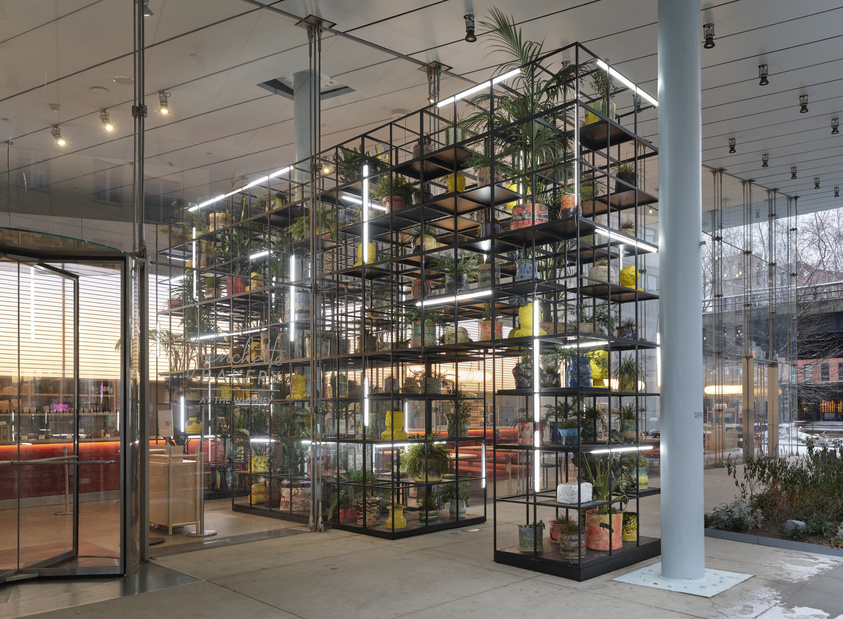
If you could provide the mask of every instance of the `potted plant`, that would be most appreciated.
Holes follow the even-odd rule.
[[[518,525],[519,543],[519,550],[523,552],[538,553],[543,552],[543,535],[545,526],[543,520],[537,522]]]
[[[336,210],[321,202],[316,211],[316,232],[317,236],[327,236],[336,241]],[[290,235],[293,240],[302,240],[309,237],[311,229],[311,216],[310,209],[307,209],[304,214],[294,220],[288,230]]]
[[[503,338],[502,331],[503,327],[503,323],[493,319],[493,304],[487,301],[484,305],[484,320],[479,322],[479,337],[481,341]]]
[[[439,246],[436,236],[437,233],[435,228],[428,224],[414,226],[412,230],[413,238],[413,248],[412,253],[414,254],[435,249]]]
[[[624,320],[616,327],[617,337],[627,339],[637,339],[637,326],[635,320],[631,319]]]
[[[454,122],[448,125],[445,130],[445,146],[451,146],[460,142],[461,142],[465,139],[466,129],[463,121],[457,118]]]
[[[575,520],[571,520],[562,517],[558,517],[550,522],[550,541],[560,544],[560,553],[563,558],[570,559],[578,559],[584,557],[586,552],[584,537],[581,532],[579,524]]]
[[[414,186],[413,182],[398,174],[383,173],[378,179],[371,191],[371,198],[380,201],[383,206],[387,208],[387,212],[399,210],[411,202]]]
[[[617,385],[618,391],[625,392],[636,392],[638,389],[638,383],[645,380],[647,373],[639,364],[634,354],[619,357],[617,366],[614,371],[614,378],[618,379]]]
[[[447,391],[456,398],[452,401],[452,408],[445,415],[447,426],[447,434],[448,438],[458,438],[466,435],[468,426],[470,425],[471,409],[470,403],[464,391],[452,387]]]
[[[559,215],[559,219],[565,219],[573,217],[580,214],[581,211],[577,203],[573,185],[564,185],[561,189],[561,201]]]
[[[477,280],[478,268],[478,257],[472,253],[460,250],[455,261],[451,255],[442,255],[436,257],[431,269],[445,274],[445,292],[452,292],[466,288],[470,281]]]
[[[590,403],[583,407],[581,418],[582,420],[581,438],[584,443],[595,443],[605,429],[605,415],[602,407]]]
[[[423,312],[421,307],[411,307],[405,314],[404,319],[406,324],[411,325],[412,331],[410,346],[414,348],[422,346],[436,345],[436,325],[444,322],[444,316],[433,310],[426,310]]]
[[[588,279],[597,280],[606,283],[614,283],[616,279],[615,274],[615,270],[609,264],[608,260],[604,258],[599,258],[590,269],[588,275]]]
[[[429,486],[426,486],[420,494],[418,499],[419,511],[419,522],[423,524],[429,524],[438,521],[439,515],[439,510],[441,507],[441,503],[438,492]]]
[[[515,206],[512,210],[512,217],[510,227],[511,230],[519,229],[549,222],[549,211],[547,205],[535,202],[523,202]]]
[[[439,498],[442,503],[449,502],[449,513],[452,518],[464,518],[466,514],[466,509],[468,504],[471,479],[471,475],[465,475],[459,481],[448,483],[442,487],[439,493]]]
[[[432,434],[426,442],[410,444],[402,456],[407,474],[415,480],[423,482],[441,481],[442,477],[450,471],[451,455],[443,444],[433,442]]]
[[[340,183],[345,184],[356,182],[362,178],[363,165],[369,164],[369,175],[371,176],[382,171],[386,168],[386,164],[378,158],[380,155],[379,147],[375,146],[375,155],[371,155],[368,151],[363,151],[362,145],[358,148],[357,146],[349,148],[340,145],[334,159]]]
[[[420,205],[425,203],[432,199],[433,195],[430,184],[431,183],[425,182],[414,188],[411,194],[411,203],[414,205]]]
[[[613,87],[613,80],[608,70],[595,67],[590,75],[590,81],[598,99],[590,103],[591,107],[611,120],[615,121],[615,104],[610,100],[616,91]],[[602,119],[592,112],[586,112],[585,124],[588,125],[597,122]]]
[[[376,491],[377,478],[373,473],[360,469],[348,470],[347,477],[350,489],[355,497],[356,519],[357,524],[362,525],[364,521],[368,525],[378,525],[380,518],[380,508],[382,500],[382,496],[377,496]]]
[[[537,278],[537,272],[535,262],[531,254],[525,244],[516,254],[515,262],[516,268],[516,272],[514,277],[514,281],[525,281],[532,280]]]
[[[544,417],[545,423],[550,429],[550,442],[562,445],[568,447],[575,447],[579,444],[578,433],[578,420],[577,415],[578,403],[576,399],[568,399],[552,404],[545,405],[546,412]]]
[[[612,453],[605,457],[609,462],[604,462],[603,456],[591,456],[584,454],[582,458],[583,467],[586,478],[592,485],[592,500],[603,503],[599,506],[586,511],[586,527],[585,542],[586,548],[603,551],[620,549],[622,545],[622,511],[613,507],[614,492],[614,484],[612,472]]]
[[[634,402],[621,406],[619,410],[620,430],[626,442],[630,442],[634,441],[637,435],[637,408]]]
[[[620,231],[625,234],[632,237],[636,237],[636,227],[634,219],[623,219],[620,224]]]
[[[615,185],[615,192],[631,191],[637,187],[637,174],[634,160],[617,163],[615,167],[615,175],[617,179]]]

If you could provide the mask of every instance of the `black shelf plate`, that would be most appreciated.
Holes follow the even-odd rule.
[[[658,299],[658,295],[644,291],[639,291],[616,284],[593,284],[583,286],[578,290],[582,295],[621,303],[625,303],[637,301],[646,301]]]
[[[624,396],[622,397],[636,396],[645,397],[658,396],[658,393],[646,392],[628,392],[614,391],[606,388],[584,387],[557,387],[553,388],[541,388],[540,395],[549,397],[553,396],[557,397],[592,396]],[[533,389],[507,389],[497,391],[497,395],[510,396],[533,396]]]
[[[503,232],[497,237],[500,241],[512,243],[519,246],[533,243],[534,238],[536,245],[552,243],[576,237],[578,235],[586,235],[593,234],[595,227],[593,223],[583,218],[572,217],[567,219],[550,221],[546,223]]]
[[[591,123],[583,126],[579,128],[579,140],[584,147],[590,150],[601,150],[606,149],[609,145],[614,146],[634,140],[635,138],[634,134],[625,128],[613,122],[601,119],[597,122]]]
[[[623,191],[615,192],[608,195],[599,196],[591,200],[583,200],[581,205],[583,216],[592,217],[605,214],[611,210],[613,212],[625,210],[639,206],[649,205],[658,202],[658,198],[651,194],[638,189],[630,189]]]
[[[660,555],[661,543],[659,539],[641,536],[638,542],[624,542],[623,547],[611,553],[602,551],[587,550],[584,558],[578,561],[562,559],[557,546],[548,542],[544,546],[544,552],[536,554],[520,552],[517,546],[494,550],[494,562],[557,576],[582,582],[589,579]]]
[[[384,519],[376,525],[363,526],[351,523],[330,523],[333,528],[388,539],[400,539],[428,533],[484,523],[485,517],[468,514],[458,520],[450,517],[447,510],[440,511],[437,521],[425,524],[418,521],[417,512],[405,510],[404,514],[407,521],[407,527],[400,529],[392,529],[387,527]]]
[[[397,166],[394,171],[417,180],[421,180],[422,174],[426,182],[441,177],[461,168],[464,161],[471,156],[470,152],[462,148],[453,146],[430,153],[426,153],[423,157],[416,157]]]

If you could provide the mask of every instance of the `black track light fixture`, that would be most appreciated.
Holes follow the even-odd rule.
[[[168,99],[171,95],[171,93],[167,91],[159,91],[159,113],[163,115],[168,115],[170,112],[168,103]]]
[[[61,132],[59,125],[53,125],[51,129],[51,133],[54,138],[57,145],[61,147],[66,145],[66,140],[62,137]]]
[[[475,27],[474,14],[470,13],[464,16],[466,33],[465,37],[465,41],[471,43],[476,42],[477,38],[475,32]]]
[[[715,47],[714,36],[715,36],[714,25],[713,23],[706,23],[703,27],[704,43],[703,47],[706,49],[710,49]]]
[[[149,6],[149,0],[144,0],[143,3],[143,16],[146,17],[150,17],[154,15],[154,14],[150,7]]]
[[[808,95],[806,94],[804,95],[800,95],[799,98],[800,109],[800,113],[808,113]]]
[[[735,149],[736,143],[736,139],[734,138],[730,138],[729,141],[729,154],[737,153],[736,152],[736,147]]]
[[[831,119],[832,136],[833,135],[839,134],[839,117],[835,117]]]
[[[814,189],[819,189],[820,187],[820,178],[818,177],[814,177]]]
[[[768,168],[769,156],[767,153],[763,153],[765,154],[762,154],[762,168]]]
[[[765,86],[769,84],[768,75],[768,68],[767,64],[760,64],[758,67],[760,81],[758,85]]]
[[[110,120],[110,116],[107,110],[103,109],[100,113],[100,119],[103,125],[105,130],[109,132],[113,131],[114,127]]]
[[[839,186],[835,186],[834,189],[834,197],[839,197]]]
[[[797,168],[796,166],[792,166],[791,169],[791,179],[793,180],[797,179]]]

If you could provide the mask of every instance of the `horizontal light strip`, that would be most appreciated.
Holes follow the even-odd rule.
[[[623,234],[606,230],[599,228],[595,228],[595,233],[616,240],[625,244],[632,245],[642,250],[654,253],[658,253],[658,247],[649,243],[643,242]]]
[[[574,344],[558,345],[562,348],[566,349],[585,348],[589,348],[603,346],[607,344],[609,340],[597,340],[599,341],[583,342],[585,343]]]
[[[289,166],[259,179],[243,187],[234,190],[226,194],[221,195],[201,203],[188,208],[188,211],[193,212],[205,207],[250,188],[263,183],[271,179],[281,175],[291,170]]]
[[[249,334],[255,333],[267,330],[269,328],[259,328],[245,331],[235,332],[226,332],[209,334],[198,336],[191,338],[191,341],[199,341],[211,339],[216,339],[228,337],[233,336]]]
[[[486,297],[492,295],[492,290],[484,290],[464,294],[421,301],[416,303],[416,306],[421,307],[427,307],[432,306],[469,299]]]
[[[617,71],[609,66],[602,60],[598,59],[597,62],[598,67],[603,70],[608,70],[609,73],[635,93],[639,95],[656,107],[658,107],[658,101],[647,93],[639,88],[628,79]]]
[[[629,447],[621,447],[596,450],[589,453],[596,454],[617,453],[637,451],[645,451],[650,450],[655,448],[652,446],[633,446]]]
[[[440,108],[453,103],[463,98],[471,95],[490,87],[490,86],[520,74],[520,68],[498,76],[491,80],[482,83],[437,103],[437,107]]]
[[[250,261],[251,260],[256,260],[260,258],[266,257],[270,255],[270,251],[269,250],[265,250],[265,251],[258,252],[249,256]]]

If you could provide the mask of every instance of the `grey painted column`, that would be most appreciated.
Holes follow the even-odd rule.
[[[295,161],[301,161],[311,156],[310,131],[310,77],[310,69],[293,73],[293,85],[294,119],[294,135]]]
[[[701,579],[705,577],[703,477],[703,388],[701,234],[701,69],[700,0],[658,0],[659,193],[660,197],[659,237],[660,251],[660,308],[659,327],[661,347],[661,459],[662,576],[675,579]]]

